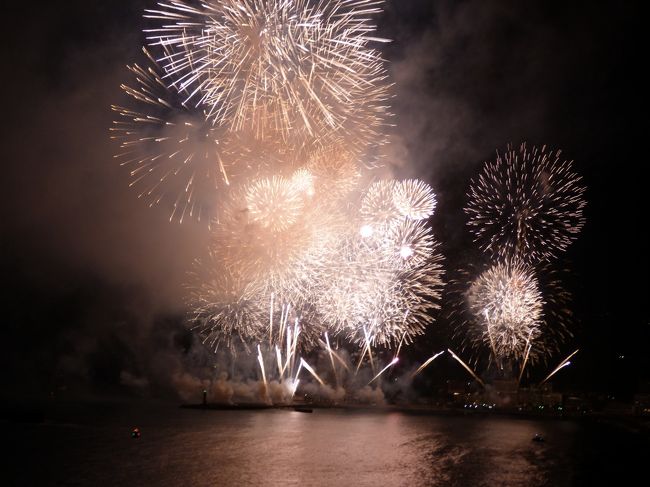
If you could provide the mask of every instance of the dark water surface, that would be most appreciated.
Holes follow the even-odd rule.
[[[172,405],[104,405],[68,407],[57,413],[50,413],[43,422],[2,421],[5,444],[9,446],[9,485],[86,485],[90,486],[153,485],[226,485],[485,486],[629,485],[636,473],[646,476],[638,485],[647,485],[649,461],[647,435],[592,421],[534,420],[500,417],[440,416],[414,413],[315,409],[313,414],[285,410],[207,411],[180,409]],[[143,433],[139,439],[131,439],[130,432],[137,425]],[[536,432],[542,434],[547,441],[541,443],[531,441]]]

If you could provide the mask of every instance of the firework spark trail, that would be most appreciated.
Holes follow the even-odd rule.
[[[384,372],[394,365],[399,361],[398,357],[394,357],[391,362],[387,365],[378,373],[366,384],[369,385],[382,375]]]
[[[302,358],[300,360],[300,365],[310,372],[315,379],[319,382],[321,386],[324,386],[325,384],[312,367]]]
[[[435,354],[424,362],[418,369],[411,374],[410,378],[411,380],[423,370],[439,356],[441,355],[445,352],[444,350]]]
[[[560,370],[565,367],[571,364],[570,360],[577,352],[578,354],[579,349],[577,349],[569,355],[540,383],[543,384],[547,381]]]
[[[503,368],[499,364],[500,360],[496,350],[496,347],[492,330],[492,322],[491,324],[489,313],[487,309],[484,309],[484,313],[486,322],[486,334],[489,340],[490,347],[493,355],[493,357],[499,367],[499,368]]]
[[[163,46],[172,52],[160,59],[173,85],[190,92],[188,98],[211,107],[208,116],[218,125],[227,125],[233,130],[251,129],[259,137],[278,137],[288,141],[300,133],[317,139],[345,140],[346,131],[354,131],[356,140],[376,140],[387,116],[388,86],[385,82],[386,72],[378,52],[369,47],[370,43],[386,41],[372,36],[375,27],[369,23],[369,15],[380,11],[381,2],[373,0],[320,2],[313,6],[306,0],[285,1],[281,0],[225,0],[202,2],[198,8],[185,2],[159,3],[160,9],[146,10],[145,16],[163,25],[146,31],[150,44]]]
[[[263,380],[265,391],[265,395],[268,395],[268,385],[265,370],[263,357],[259,343],[257,347],[258,351],[258,356],[257,356]]]
[[[498,152],[496,161],[487,163],[478,179],[472,182],[468,195],[469,201],[465,209],[469,217],[468,224],[482,250],[500,258],[516,257],[531,262],[549,260],[566,249],[577,236],[585,222],[583,211],[586,204],[584,199],[585,187],[580,176],[573,172],[572,162],[561,160],[561,152],[547,152],[545,145],[540,149],[534,147],[529,151],[524,143],[516,150],[509,147],[503,157]]]
[[[406,330],[405,330],[402,335],[402,338],[401,338],[397,347],[397,351],[395,352],[395,356],[396,358],[399,354],[403,343],[406,336]],[[404,314],[404,319],[402,323],[402,326],[406,320],[407,316],[408,316],[409,310],[407,310]]]
[[[530,341],[532,334],[532,330],[528,338],[525,349],[525,353],[523,361],[523,365],[522,363],[521,368],[518,378],[518,382],[516,383],[520,384],[522,376],[529,358],[531,349],[532,349],[532,345]]]
[[[271,293],[270,302],[269,324],[269,346],[271,346],[273,339],[273,322],[274,300],[274,293]]]
[[[344,360],[330,347],[328,350],[329,354],[334,357],[347,372],[350,372],[350,369],[348,365],[345,360]],[[321,346],[325,347],[327,349],[328,345],[324,342],[322,340],[319,342]]]
[[[276,351],[276,358],[279,376],[281,380],[284,376],[284,370],[283,365],[282,354],[280,348],[277,346],[275,347]]]
[[[360,367],[367,352],[369,358],[369,362],[370,362],[373,373],[375,372],[374,362],[372,356],[372,351],[371,346],[375,336],[370,335],[366,327],[364,326],[362,327],[364,338],[364,346],[355,371],[355,376],[360,369]]]
[[[459,362],[472,376],[481,386],[485,388],[485,384],[468,365],[459,357],[452,351],[449,349],[446,350],[451,354],[453,358]]]
[[[339,382],[337,370],[335,365],[331,347],[330,345],[329,338],[327,332],[325,332],[326,348],[328,352],[332,368],[333,373],[335,377],[335,382],[337,389],[339,385]]]

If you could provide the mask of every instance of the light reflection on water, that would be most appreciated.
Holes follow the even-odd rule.
[[[461,486],[554,486],[587,484],[584,470],[598,466],[583,448],[589,441],[584,425],[567,421],[539,421],[493,417],[463,417],[364,411],[316,410],[311,414],[285,410],[239,411],[131,410],[95,418],[92,414],[77,422],[50,421],[44,424],[22,425],[16,454],[38,456],[40,469],[24,472],[26,485],[250,485]],[[130,439],[130,428],[136,425],[143,431],[138,440]],[[545,443],[532,442],[535,432],[545,436]]]

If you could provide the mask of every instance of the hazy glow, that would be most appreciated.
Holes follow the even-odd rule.
[[[366,224],[361,226],[360,231],[360,235],[363,237],[370,237],[373,235],[374,231],[371,225]]]
[[[408,246],[402,246],[400,250],[400,256],[404,259],[406,259],[412,256],[413,254],[413,250]]]

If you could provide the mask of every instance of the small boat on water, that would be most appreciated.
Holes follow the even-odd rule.
[[[294,406],[294,411],[298,412],[309,413],[313,413],[313,409],[311,408],[304,407],[300,406]]]

